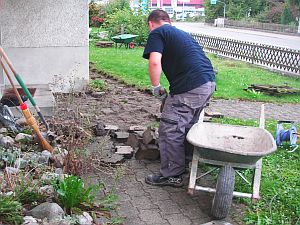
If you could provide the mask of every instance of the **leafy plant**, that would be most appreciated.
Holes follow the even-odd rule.
[[[57,194],[58,201],[62,204],[67,212],[71,212],[72,208],[79,207],[81,203],[91,203],[94,201],[96,194],[99,190],[101,186],[99,185],[92,185],[88,187],[89,188],[84,187],[84,183],[83,180],[78,177],[72,175],[65,178],[61,181],[59,181],[53,185],[55,190],[56,190]]]
[[[4,196],[0,195],[0,223],[8,224],[12,225],[13,224],[20,224],[23,222],[22,211],[22,204],[16,201],[10,196]]]
[[[20,149],[12,148],[14,149],[9,149],[1,147],[0,148],[0,161],[4,161],[6,163],[10,165],[12,165],[20,155],[21,153]]]
[[[101,91],[105,90],[105,83],[104,81],[99,79],[94,79],[96,80],[91,80],[90,83],[90,87],[96,91]]]
[[[126,33],[138,35],[134,40],[135,42],[139,44],[143,44],[146,42],[148,35],[149,32],[147,22],[147,17],[140,11],[136,12],[130,9],[123,9],[107,16],[105,23],[105,26],[109,34],[110,37],[120,34],[121,30],[121,26],[124,26],[124,33]]]

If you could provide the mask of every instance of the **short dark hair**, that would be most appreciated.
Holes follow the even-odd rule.
[[[163,10],[159,9],[155,10],[153,10],[148,17],[148,22],[151,21],[158,23],[161,21],[167,22],[170,23],[171,21],[169,16],[168,13]]]

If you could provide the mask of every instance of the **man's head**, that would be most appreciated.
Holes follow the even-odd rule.
[[[165,11],[158,9],[153,11],[152,11],[148,17],[148,23],[150,31],[151,31],[166,23],[171,23],[171,21],[169,15]]]

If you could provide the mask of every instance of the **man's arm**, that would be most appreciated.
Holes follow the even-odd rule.
[[[151,82],[152,86],[156,87],[157,86],[160,84],[160,76],[162,71],[161,62],[162,54],[158,52],[151,52],[149,58],[149,64],[148,69]]]

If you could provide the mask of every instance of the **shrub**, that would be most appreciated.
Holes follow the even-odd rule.
[[[16,201],[10,196],[4,196],[0,195],[0,224],[4,223],[5,224],[11,224],[9,225],[16,224],[21,224],[23,221],[22,212],[22,208],[21,203],[20,203]]]
[[[67,212],[71,212],[74,207],[78,208],[79,207],[81,203],[91,203],[95,200],[96,193],[100,188],[102,186],[98,185],[93,185],[87,188],[84,187],[84,182],[79,177],[73,176],[72,175],[65,178],[62,181],[58,180],[53,186],[57,193],[57,198],[59,203],[61,203]]]
[[[126,33],[135,34],[139,36],[135,38],[135,42],[139,44],[140,45],[146,42],[149,31],[148,30],[147,20],[147,16],[142,13],[141,11],[137,11],[137,12],[130,9],[123,9],[125,10],[118,11],[112,14],[107,16],[105,23],[105,27],[109,32],[109,36],[112,37],[112,36],[120,34],[121,27],[123,24],[124,28],[124,32]]]

